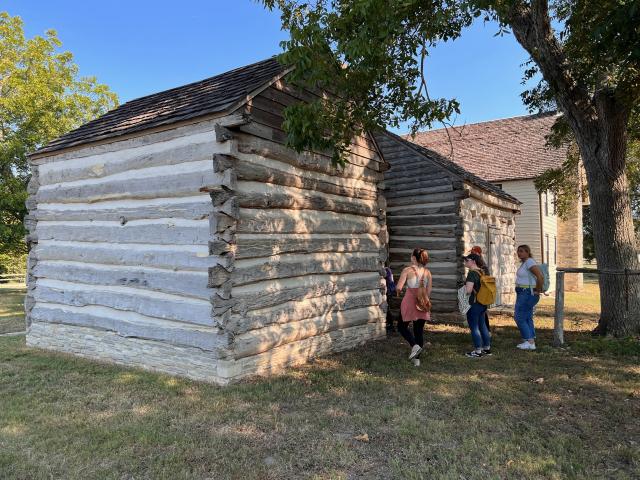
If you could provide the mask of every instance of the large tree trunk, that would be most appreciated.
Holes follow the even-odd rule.
[[[576,138],[587,175],[590,198],[596,256],[599,269],[620,272],[626,269],[640,269],[638,258],[638,248],[634,234],[627,180],[625,173],[627,140],[626,133],[630,102],[623,94],[619,99],[614,89],[604,86],[594,94],[574,76],[561,44],[554,34],[549,13],[548,0],[531,0],[531,2],[515,2],[499,12],[510,25],[517,40],[533,58],[552,91]],[[640,276],[630,276],[605,274],[599,278],[601,297],[601,316],[598,329],[599,333],[620,336],[640,333]]]
[[[639,270],[638,249],[634,232],[628,186],[625,170],[626,132],[626,122],[620,120],[614,112],[606,112],[599,108],[600,119],[592,124],[595,128],[574,129],[587,175],[593,224],[594,243],[599,270],[622,272],[626,269]],[[601,299],[601,314],[597,332],[603,334],[611,334],[617,336],[640,334],[640,276],[636,275],[603,274],[599,276]]]

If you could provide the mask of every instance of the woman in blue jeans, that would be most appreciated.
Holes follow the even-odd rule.
[[[521,262],[516,274],[516,302],[514,312],[515,321],[519,329],[523,342],[517,345],[517,348],[524,350],[535,350],[535,332],[533,316],[533,310],[535,306],[539,301],[540,295],[543,291],[544,278],[540,269],[531,255],[531,248],[527,245],[520,245],[517,249],[517,255]]]
[[[480,271],[486,274],[486,265],[480,256],[475,253],[471,253],[463,257],[465,267],[469,269],[465,284],[466,291],[470,295],[469,302],[471,307],[467,312],[467,320],[471,333],[474,349],[464,355],[470,358],[479,358],[486,355],[491,355],[491,339],[489,330],[485,321],[485,317],[488,306],[480,303],[475,300],[481,284],[480,279]]]

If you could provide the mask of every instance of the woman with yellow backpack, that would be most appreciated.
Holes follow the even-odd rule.
[[[490,333],[485,321],[485,316],[488,307],[492,302],[487,280],[494,279],[486,274],[486,265],[482,259],[482,257],[475,253],[471,253],[463,257],[465,266],[469,271],[465,281],[466,292],[470,295],[469,302],[471,306],[466,314],[468,323],[471,333],[474,349],[464,355],[470,358],[479,358],[487,355],[491,355],[491,340]],[[493,293],[495,302],[495,282]]]

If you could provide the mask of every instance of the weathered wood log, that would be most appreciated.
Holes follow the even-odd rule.
[[[235,134],[228,128],[220,124],[216,124],[214,129],[216,142],[223,143],[233,139]]]
[[[391,199],[403,197],[408,197],[432,194],[444,192],[450,192],[454,190],[453,186],[450,182],[449,184],[413,189],[407,189],[389,190],[385,191],[385,196],[387,199]]]
[[[238,234],[236,237],[237,247],[231,246],[225,242],[211,242],[210,253],[217,254],[233,251],[236,259],[241,259],[272,256],[287,253],[350,252],[359,252],[364,253],[377,252],[380,247],[380,243],[376,236],[367,234],[357,235],[317,234],[310,235],[304,234],[281,234],[274,238],[270,235],[252,234]]]
[[[458,216],[454,214],[434,214],[432,215],[389,215],[387,219],[387,223],[389,227],[398,226],[453,226],[457,225],[458,220]]]
[[[369,272],[378,270],[379,266],[378,255],[354,253],[323,253],[319,254],[291,254],[274,256],[263,259],[236,260],[233,272],[229,272],[225,267],[219,265],[209,269],[209,286],[216,287],[232,278],[234,286],[270,279],[286,278],[314,274]]]
[[[196,123],[190,120],[180,124],[174,123],[147,130],[142,136],[139,132],[119,137],[117,142],[111,138],[101,142],[99,138],[95,138],[95,142],[68,148],[60,151],[31,155],[29,160],[31,164],[39,165],[60,162],[65,160],[83,158],[88,162],[95,156],[109,154],[121,155],[125,152],[132,152],[153,144],[170,141],[181,137],[194,135],[199,133],[210,132],[213,138],[215,125],[219,124],[223,126],[236,126],[246,121],[239,112],[215,118],[206,118]]]
[[[420,176],[416,176],[402,180],[403,179],[389,180],[385,179],[384,184],[384,191],[400,191],[413,189],[428,188],[446,185],[451,185],[451,179],[447,177],[443,178],[428,179],[424,179]]]
[[[53,303],[81,307],[96,305],[112,308],[116,310],[134,312],[145,316],[198,325],[213,326],[213,322],[211,318],[211,302],[206,300],[189,299],[182,296],[142,291],[138,289],[123,287],[111,287],[77,284],[69,282],[41,279],[38,283],[38,287],[34,292],[35,299],[39,302]]]
[[[427,267],[434,277],[438,275],[442,275],[455,276],[458,271],[456,262],[443,262],[431,263],[431,262],[427,264]],[[390,262],[389,267],[391,268],[395,275],[401,273],[402,270],[410,264],[408,262],[406,258],[405,261]]]
[[[187,377],[198,381],[213,382],[221,384],[229,383],[229,379],[220,377],[217,370],[218,358],[222,355],[191,347],[173,345],[160,341],[121,336],[114,332],[97,329],[69,325],[35,322],[30,329],[26,341],[28,346],[38,348],[66,352],[81,357],[100,360],[118,364]]]
[[[239,158],[234,166],[239,180],[257,181],[298,188],[355,198],[368,199],[374,200],[378,197],[374,185],[361,182],[349,182],[355,186],[337,183],[338,179],[322,178],[300,169],[285,171],[275,168],[273,164],[269,166]],[[275,167],[294,169],[290,165],[284,164],[275,165]]]
[[[377,234],[380,230],[380,226],[376,217],[365,217],[339,213],[318,211],[312,212],[301,210],[280,210],[274,209],[266,210],[241,208],[240,213],[240,220],[237,226],[237,232],[250,233],[273,233],[277,234],[290,233],[350,233],[354,234],[363,233]]]
[[[272,307],[256,310],[252,310],[243,315],[233,314],[228,317],[224,328],[235,334],[239,334],[274,324],[283,324],[324,315],[330,312],[341,311],[346,311],[358,308],[373,306],[379,306],[383,301],[383,295],[378,291],[347,292],[340,292],[334,295],[328,295],[297,301],[287,302]]]
[[[212,352],[218,352],[228,346],[230,339],[225,335],[219,333],[217,329],[201,326],[189,325],[145,316],[130,312],[124,313],[110,308],[97,306],[81,307],[54,304],[38,303],[33,309],[31,314],[34,321],[82,326],[114,331],[123,336],[149,339],[162,341],[170,344],[195,347]]]
[[[343,292],[378,291],[380,284],[380,275],[376,273],[361,273],[338,275],[310,275],[302,277],[275,281],[271,280],[234,288],[233,297],[227,301],[221,300],[214,304],[214,310],[221,314],[228,310],[232,313],[246,314],[250,310],[255,310],[269,307],[291,301],[300,301],[311,298]]]
[[[408,262],[413,248],[419,248],[419,243],[412,248],[395,248],[393,243],[391,241],[389,258],[390,262]],[[435,262],[442,262],[457,261],[458,257],[454,248],[453,250],[430,250],[429,253],[430,261]]]
[[[293,209],[302,209],[328,211],[366,216],[377,216],[378,212],[376,202],[369,200],[351,199],[324,193],[320,193],[289,187],[285,187],[269,184],[241,181],[237,185],[238,202],[241,207],[250,208],[270,208]]]
[[[451,202],[468,197],[468,190],[462,190],[460,191],[456,191],[412,196],[408,197],[392,198],[387,198],[387,202],[390,207],[399,206],[421,205],[429,203],[442,202]]]
[[[229,176],[215,174],[211,169],[211,161],[205,161],[166,167],[155,167],[102,178],[97,181],[84,180],[78,186],[72,183],[58,184],[52,187],[46,186],[38,190],[37,199],[39,203],[54,202],[60,203],[85,202],[91,203],[106,200],[111,200],[129,198],[150,198],[192,196],[205,189],[223,185],[233,188],[233,179]]]
[[[95,265],[77,262],[47,261],[39,261],[35,267],[33,273],[36,278],[43,278],[95,285],[128,286],[134,288],[139,288],[203,299],[209,299],[215,291],[206,287],[208,276],[206,272],[173,271],[160,269],[109,265]]]
[[[402,166],[392,163],[389,171],[385,172],[385,180],[390,181],[401,179],[406,180],[407,178],[419,176],[422,179],[426,180],[436,178],[440,178],[447,173],[441,166],[426,161],[424,162],[417,162],[414,164]]]
[[[235,379],[255,375],[267,375],[282,371],[284,367],[304,363],[319,356],[354,348],[372,339],[381,338],[385,333],[385,328],[383,322],[375,322],[334,331],[314,336],[295,342],[285,344],[263,353],[235,360],[219,360],[217,371],[225,378],[231,378]]]
[[[341,311],[331,312],[321,316],[280,325],[274,325],[235,336],[233,346],[233,354],[235,358],[242,358],[271,350],[275,347],[325,333],[354,326],[380,321],[383,315],[379,307],[375,306],[342,312]]]
[[[447,238],[409,237],[403,237],[395,236],[390,241],[390,248],[395,249],[404,249],[411,250],[415,248],[425,248],[429,251],[443,251],[448,250],[456,252],[457,238]],[[417,244],[421,247],[416,247]]]
[[[339,168],[333,165],[330,157],[308,152],[297,153],[275,142],[253,137],[249,135],[238,134],[237,139],[237,149],[239,153],[256,155],[280,161],[302,169],[319,172],[334,176],[363,180],[372,183],[376,183],[384,178],[382,174],[363,167],[354,165],[348,165],[343,168]]]
[[[389,226],[388,229],[391,236],[425,236],[430,237],[453,238],[462,234],[464,230],[455,226],[448,225],[444,226]]]
[[[40,241],[47,240],[89,242],[136,243],[167,245],[207,245],[209,238],[209,220],[159,219],[150,221],[146,220],[137,220],[124,223],[118,222],[106,222],[102,221],[88,222],[77,221],[57,222],[42,221],[38,222],[37,232]]]
[[[458,214],[458,209],[454,203],[452,202],[449,204],[434,206],[410,206],[402,207],[397,210],[387,210],[387,217],[400,216],[427,215]]]
[[[93,263],[98,264],[141,266],[177,270],[194,270],[205,271],[218,264],[226,265],[226,258],[216,255],[209,255],[207,247],[201,245],[191,246],[180,246],[174,245],[160,246],[156,244],[139,243],[135,244],[126,244],[103,242],[65,242],[45,240],[38,243],[34,250],[40,260],[52,260]]]
[[[195,135],[180,137],[171,141],[157,144],[153,144],[145,147],[109,154],[75,159],[43,165],[42,185],[47,185],[103,177],[125,172],[154,167],[180,164],[185,162],[202,161],[210,159],[213,153],[230,153],[230,146],[217,143],[214,138],[212,132],[206,132]]]
[[[168,218],[177,218],[194,220],[207,218],[211,210],[211,200],[208,194],[199,194],[195,196],[185,197],[157,198],[146,200],[125,200],[107,201],[95,203],[51,204],[45,203],[38,205],[38,209],[34,213],[36,220],[43,221],[120,221],[123,217],[127,222],[133,220]]]
[[[283,108],[300,102],[300,98],[292,95],[283,90],[281,90],[276,87],[269,87],[262,92],[261,94],[254,98],[254,102],[255,106],[264,110],[274,109],[274,105],[278,104],[282,106],[277,111],[282,112]],[[368,134],[364,136],[358,134],[352,138],[352,146],[363,148],[369,151],[368,155],[363,156],[372,156],[377,155],[377,149],[372,139],[368,138]]]
[[[241,131],[250,132],[260,137],[286,145],[287,136],[282,127],[284,119],[281,113],[276,114],[267,111],[261,108],[255,108],[248,104],[245,111],[247,116],[255,123],[252,125],[242,126]],[[348,151],[345,156],[345,160],[350,164],[364,167],[372,170],[375,172],[380,172],[380,160],[377,153],[365,148],[353,144],[348,146]],[[331,152],[313,150],[314,153],[322,154],[331,157]]]

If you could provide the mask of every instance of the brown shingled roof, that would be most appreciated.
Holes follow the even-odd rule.
[[[200,81],[129,101],[100,117],[56,139],[33,154],[39,154],[52,152],[66,148],[122,135],[180,121],[211,114],[224,112],[237,105],[251,93],[286,71],[284,67],[274,57],[232,70]]]
[[[555,149],[546,146],[545,136],[549,134],[557,116],[553,113],[516,117],[466,125],[449,129],[453,146],[453,155],[447,132],[443,129],[418,133],[414,138],[409,135],[403,137],[419,145],[436,151],[465,169],[490,182],[534,178],[550,168],[559,168],[566,158],[566,148]]]
[[[445,158],[435,151],[423,147],[407,140],[389,131],[375,133],[376,140],[381,144],[380,140],[381,136],[385,136],[404,146],[404,147],[412,150],[419,154],[426,160],[428,160],[481,189],[517,205],[522,205],[520,201],[492,183],[487,181],[468,171],[459,165]],[[384,158],[385,150],[384,145],[380,145],[382,155]],[[393,163],[391,163],[391,171],[393,171]]]

